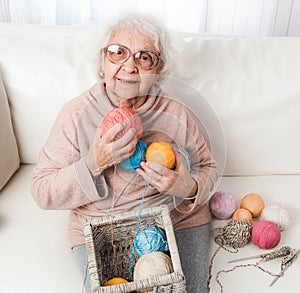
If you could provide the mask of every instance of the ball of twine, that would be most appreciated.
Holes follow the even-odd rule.
[[[259,217],[264,207],[264,202],[260,195],[253,193],[251,193],[244,196],[241,201],[240,208],[242,208],[246,209],[250,211],[253,217]]]
[[[223,228],[219,228],[219,233],[215,238],[215,242],[227,250],[229,250],[224,247],[229,246],[235,249],[243,247],[248,243],[251,237],[251,226],[249,222],[244,220],[232,220],[226,224]]]
[[[100,132],[102,136],[103,135],[112,127],[116,124],[123,122],[127,123],[123,130],[118,133],[115,138],[117,140],[121,138],[130,128],[135,128],[137,133],[137,139],[141,138],[143,130],[142,122],[138,114],[133,110],[129,108],[114,108],[107,113],[103,119]]]
[[[270,221],[276,223],[281,231],[286,230],[290,225],[292,221],[292,217],[287,209],[281,205],[277,203],[272,203],[272,204],[264,208],[261,214],[261,220],[263,220]]]

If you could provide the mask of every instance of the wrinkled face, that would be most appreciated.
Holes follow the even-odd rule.
[[[106,89],[109,97],[116,106],[126,100],[139,97],[144,97],[147,93],[149,89],[157,79],[157,76],[160,64],[158,64],[152,68],[148,69],[142,68],[139,64],[139,62],[148,62],[149,54],[142,55],[138,54],[134,57],[135,53],[139,51],[148,51],[158,53],[154,45],[154,41],[149,37],[135,30],[127,30],[123,29],[114,33],[111,37],[107,45],[117,44],[129,49],[130,56],[124,63],[116,64],[112,62],[105,55],[103,62],[103,69],[105,76]],[[118,56],[125,53],[121,50],[116,50],[110,54],[114,54],[112,58],[119,58]]]

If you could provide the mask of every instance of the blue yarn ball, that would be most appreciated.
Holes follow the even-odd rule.
[[[123,168],[124,169],[129,172],[135,172],[136,169],[140,167],[140,163],[143,161],[145,161],[145,154],[147,149],[147,145],[142,141],[140,139],[137,143],[135,152],[134,153],[131,157],[125,160],[120,164]]]
[[[167,243],[165,231],[160,228],[153,226],[146,228],[139,232],[136,236],[134,240],[134,248],[136,251],[139,257],[140,257],[145,254],[152,252],[159,251],[164,252],[168,251],[168,243]]]

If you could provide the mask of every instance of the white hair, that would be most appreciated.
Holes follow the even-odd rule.
[[[165,26],[158,20],[152,17],[143,15],[134,15],[130,14],[123,17],[118,20],[114,24],[109,26],[104,35],[102,42],[102,48],[106,45],[111,37],[118,31],[124,29],[129,29],[136,30],[144,35],[150,37],[154,41],[154,45],[156,49],[160,54],[160,58],[161,66],[159,73],[162,77],[169,74],[171,70],[171,64],[172,64],[170,56],[172,51],[169,34]],[[100,73],[102,70],[102,62],[100,62]],[[101,58],[103,58],[103,54],[101,54]]]

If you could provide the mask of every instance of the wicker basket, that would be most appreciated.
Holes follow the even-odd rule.
[[[113,216],[106,216],[92,219],[85,224],[84,231],[85,235],[90,275],[91,280],[92,292],[104,293],[133,292],[140,292],[141,289],[149,289],[145,292],[166,292],[185,293],[186,291],[184,274],[183,274],[174,233],[173,228],[168,208],[165,204],[159,207],[144,209],[141,214],[140,230],[150,226],[156,226],[165,230],[171,259],[174,271],[172,273],[164,275],[141,280],[134,281],[123,284],[108,286],[103,286],[104,282],[116,275],[115,268],[119,277],[129,280],[130,276],[129,269],[130,265],[129,261],[134,239],[136,234],[137,220],[137,212],[128,212]],[[138,258],[134,251],[132,259],[132,269]],[[112,243],[112,232],[113,234],[113,243],[115,247],[115,253]]]

